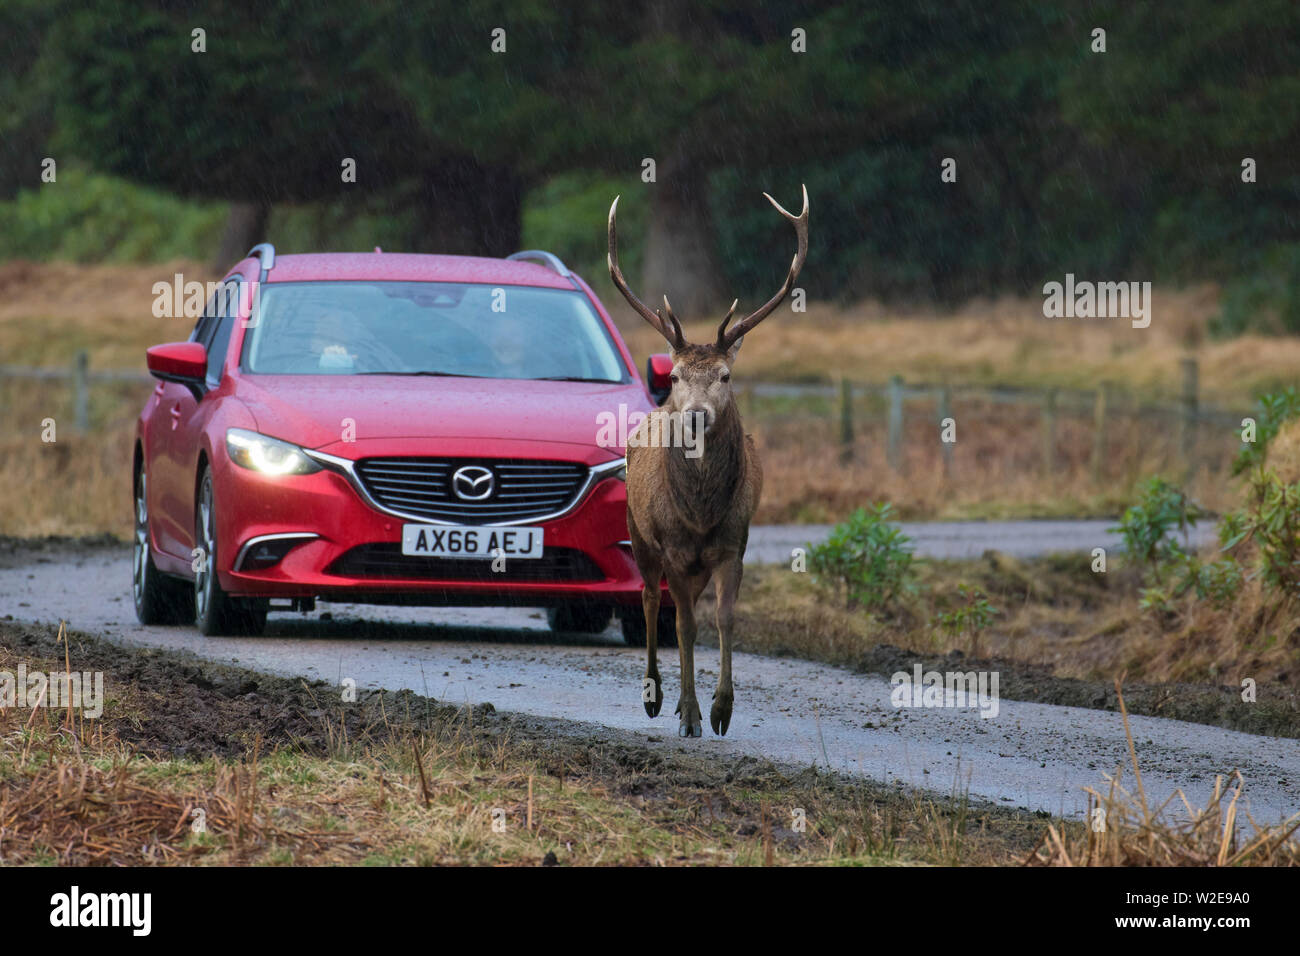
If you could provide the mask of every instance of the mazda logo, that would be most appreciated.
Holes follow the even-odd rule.
[[[476,501],[483,500],[489,497],[494,489],[494,475],[488,468],[480,466],[465,466],[456,470],[452,476],[452,489],[456,497],[463,500]]]

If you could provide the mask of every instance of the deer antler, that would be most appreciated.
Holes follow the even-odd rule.
[[[716,347],[724,351],[729,350],[735,342],[765,319],[788,295],[806,259],[808,239],[808,196],[805,184],[802,189],[803,206],[801,214],[796,217],[783,208],[773,197],[766,193],[763,194],[781,214],[794,225],[797,237],[797,250],[785,280],[776,294],[761,307],[728,330],[727,326],[735,307],[734,303],[719,328]]]
[[[608,249],[607,262],[612,281],[635,311],[639,314],[667,340],[674,350],[679,350],[687,346],[679,323],[672,311],[666,296],[664,298],[667,320],[657,310],[653,311],[638,299],[626,283],[618,263],[616,231],[616,207],[620,197],[616,197],[610,208],[608,220]]]

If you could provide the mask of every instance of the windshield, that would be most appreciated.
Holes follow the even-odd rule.
[[[621,358],[603,323],[582,292],[521,286],[428,282],[326,281],[263,284],[258,313],[248,329],[241,357],[244,371],[268,374],[430,374],[519,379],[572,379],[621,382],[628,380]]]

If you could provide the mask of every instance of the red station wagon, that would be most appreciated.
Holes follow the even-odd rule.
[[[283,255],[262,243],[225,278],[187,341],[148,349],[148,369],[160,381],[138,420],[134,458],[134,603],[142,624],[195,622],[204,634],[255,634],[264,628],[268,610],[313,610],[317,599],[372,604],[546,607],[553,630],[600,632],[617,612],[628,643],[644,644],[640,578],[627,541],[624,450],[599,423],[650,411],[669,388],[667,355],[650,357],[650,394],[607,311],[585,281],[548,252],[527,251],[503,259],[382,253]],[[675,641],[668,601],[659,633]]]

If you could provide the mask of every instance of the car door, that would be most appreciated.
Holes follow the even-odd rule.
[[[208,351],[207,390],[198,401],[188,387],[174,383],[162,383],[162,391],[156,391],[160,404],[151,421],[153,470],[149,487],[151,520],[157,545],[164,551],[189,561],[194,547],[194,507],[196,472],[202,430],[210,416],[214,401],[212,390],[220,381],[232,321],[238,306],[238,277],[224,283],[211,297],[190,338],[204,345]]]

